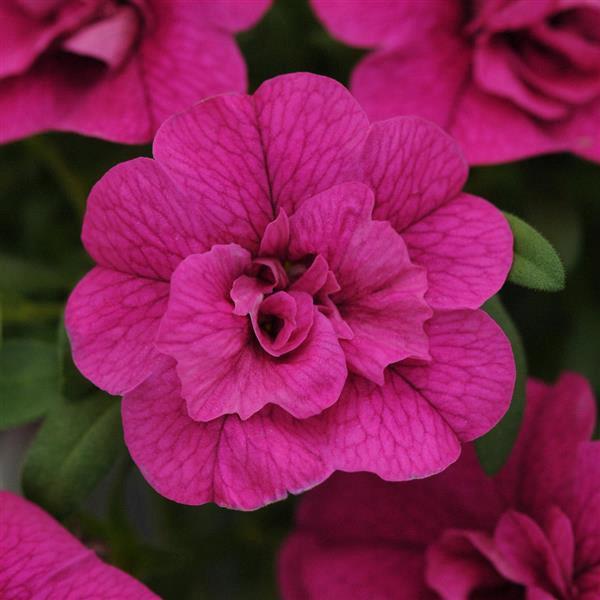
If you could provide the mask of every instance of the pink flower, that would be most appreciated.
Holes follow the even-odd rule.
[[[470,164],[487,164],[513,160],[548,152],[570,151],[592,160],[600,161],[600,3],[596,0],[382,0],[373,3],[355,0],[311,0],[315,11],[332,35],[349,44],[376,49],[355,68],[351,82],[351,89],[372,119],[380,119],[402,114],[416,114],[432,120],[451,133],[462,145]]]
[[[1,0],[0,5],[0,37],[2,41],[2,58],[0,62],[0,144],[46,130],[66,130],[126,143],[141,143],[151,140],[161,122],[175,112],[184,109],[206,96],[229,91],[242,92],[247,87],[244,61],[233,39],[233,34],[254,24],[270,4],[270,0],[213,0],[206,2],[183,0]]]
[[[394,481],[438,473],[459,456],[460,442],[480,436],[497,422],[508,406],[515,375],[510,344],[495,323],[477,307],[502,286],[512,260],[512,235],[502,214],[484,200],[460,192],[468,169],[455,143],[434,125],[415,118],[401,118],[370,126],[364,112],[344,87],[329,78],[294,73],[265,82],[253,96],[229,95],[210,99],[165,122],[154,141],[154,160],[142,158],[114,167],[92,190],[83,229],[83,243],[98,265],[79,284],[68,302],[66,320],[76,364],[94,383],[113,394],[124,394],[123,415],[127,446],[146,478],[163,495],[182,503],[212,502],[249,510],[318,484],[335,470],[370,470]]]
[[[534,380],[529,382],[526,412],[520,434],[506,467],[494,478],[487,477],[479,467],[473,445],[466,446],[459,461],[440,475],[424,481],[388,483],[370,474],[338,474],[303,498],[298,515],[298,529],[285,543],[280,556],[280,581],[285,600],[314,600],[322,598],[424,600],[508,599],[527,598],[533,600],[597,600],[600,596],[600,442],[589,442],[595,422],[595,402],[587,381],[575,374],[564,374],[553,388]]]
[[[42,599],[79,600],[83,598],[96,598],[104,600],[159,600],[157,596],[141,583],[123,572],[101,561],[94,552],[84,546],[69,532],[40,508],[26,500],[6,491],[0,491],[0,597],[4,600]]]

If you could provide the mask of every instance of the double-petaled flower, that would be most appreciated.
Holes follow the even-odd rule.
[[[125,441],[145,477],[162,495],[191,505],[211,501],[237,508],[251,509],[318,484],[335,470],[369,470],[393,481],[428,476],[443,469],[459,457],[461,442],[486,433],[506,411],[512,392],[514,367],[510,344],[495,323],[478,307],[502,286],[512,261],[512,235],[502,214],[484,200],[461,192],[468,169],[455,143],[436,126],[416,118],[400,118],[373,125],[347,90],[331,79],[297,73],[265,82],[253,96],[233,95],[212,98],[165,122],[154,142],[154,160],[142,158],[114,167],[92,190],[83,229],[83,243],[98,265],[79,283],[68,303],[66,321],[77,366],[98,386],[123,397]]]

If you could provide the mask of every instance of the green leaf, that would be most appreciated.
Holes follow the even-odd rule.
[[[23,488],[27,497],[40,504],[56,516],[62,517],[75,509],[84,501],[115,462],[124,446],[120,417],[120,399],[98,394],[76,403],[63,403],[50,412],[27,454],[23,471]]]
[[[508,280],[516,284],[536,290],[547,291],[559,291],[565,288],[565,272],[560,258],[550,243],[538,232],[532,227],[516,216],[505,212],[504,214],[508,221],[512,230],[514,238],[514,258]]]
[[[0,279],[0,290],[7,291],[25,293],[25,294],[68,289],[71,279],[62,272],[37,263],[13,256],[2,253],[0,253],[0,271],[3,275]]]
[[[59,324],[57,349],[58,357],[59,385],[63,397],[69,400],[78,400],[91,394],[97,389],[79,371],[73,362],[70,345],[64,324],[64,317]]]
[[[503,466],[510,453],[518,434],[524,410],[527,373],[527,366],[525,353],[520,335],[510,316],[499,298],[496,294],[483,306],[486,311],[501,327],[511,342],[516,365],[516,382],[510,407],[501,421],[488,433],[476,441],[476,448],[481,465],[488,474],[494,474]]]
[[[44,415],[50,407],[60,402],[58,371],[55,358],[55,348],[53,344],[35,340],[13,339],[4,342],[0,348],[0,430],[18,426],[34,420]]]

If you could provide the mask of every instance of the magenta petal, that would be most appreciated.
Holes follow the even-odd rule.
[[[260,243],[259,254],[261,256],[283,257],[286,252],[289,240],[289,219],[284,209],[279,211],[277,218],[267,225]]]
[[[208,245],[234,242],[254,252],[258,251],[261,238],[266,227],[274,218],[259,131],[256,126],[253,100],[249,97],[233,95],[211,98],[166,121],[157,133],[154,143],[154,155],[180,188],[193,197],[199,208],[204,214]]]
[[[155,161],[145,158],[138,158],[114,167],[95,185],[90,194],[83,226],[82,239],[89,254],[101,266],[143,277],[168,280],[172,272],[183,258],[191,254],[206,251],[208,234],[203,215],[196,202],[180,193]]]
[[[557,597],[565,596],[568,589],[568,584],[563,575],[554,550],[544,532],[536,522],[527,515],[512,510],[506,512],[500,519],[494,533],[494,544],[497,555],[494,561],[496,567],[504,577],[528,587],[537,587]]]
[[[460,142],[470,164],[491,164],[516,160],[545,153],[569,150],[572,141],[568,136],[553,135],[552,128],[544,129],[534,120],[509,101],[486,94],[472,86],[466,89],[457,106],[454,120],[450,131]],[[580,142],[582,146],[591,146],[594,138],[599,139],[589,121],[587,125],[587,141]]]
[[[480,89],[497,97],[509,100],[532,115],[540,119],[556,120],[565,117],[569,111],[568,107],[563,103],[541,94],[531,89],[527,82],[520,77],[518,61],[523,60],[503,39],[491,38],[481,38],[474,53],[473,74]]]
[[[462,193],[456,199],[441,207],[406,229],[403,234],[411,259],[417,264],[424,266],[427,270],[428,290],[425,297],[429,305],[437,309],[478,308],[502,287],[512,264],[513,252],[513,238],[509,225],[501,212],[485,200]]]
[[[364,0],[311,0],[311,4],[316,14],[333,36],[350,45],[370,47],[389,46],[402,41],[407,37],[422,35],[423,30],[452,29],[459,24],[462,14],[460,2],[449,2],[445,0],[430,0],[426,2],[418,1],[378,0],[365,5]]]
[[[427,338],[423,330],[423,322],[430,317],[431,311],[423,298],[426,288],[425,272],[411,263],[403,240],[389,224],[371,220],[372,193],[365,185],[357,183],[345,183],[334,187],[306,201],[290,220],[290,257],[299,259],[306,255],[315,254],[322,256],[333,273],[341,289],[331,297],[346,324],[353,334],[351,339],[342,340],[342,344],[350,369],[378,383],[383,383],[383,371],[388,364],[410,357],[428,358]]]
[[[173,274],[169,305],[157,337],[157,348],[177,360],[177,372],[182,384],[182,395],[186,399],[190,418],[206,422],[224,415],[236,413],[245,420],[270,403],[277,404],[295,416],[303,418],[319,413],[338,399],[346,377],[345,359],[336,336],[326,318],[316,312],[309,335],[296,350],[276,359],[264,351],[253,338],[249,318],[235,315],[229,293],[232,283],[250,263],[249,253],[237,246],[216,246],[208,253],[188,257]]]
[[[415,117],[401,117],[373,125],[365,146],[363,157],[364,179],[375,192],[375,207],[373,213],[375,218],[389,221],[396,230],[400,232],[451,200],[459,194],[466,180],[468,167],[456,142],[434,124]]]
[[[440,598],[449,600],[454,598],[469,599],[478,591],[495,588],[506,592],[506,582],[481,550],[482,547],[492,547],[492,538],[483,532],[468,530],[464,531],[449,529],[444,532],[440,539],[428,548],[426,554],[426,577],[429,587],[437,592]]]
[[[323,538],[340,543],[367,541],[390,545],[400,543],[408,547],[425,547],[440,536],[445,529],[462,527],[489,529],[493,527],[505,504],[493,482],[482,470],[473,446],[464,444],[460,459],[436,476],[399,484],[383,480],[371,473],[335,473],[325,482],[304,496],[300,504],[297,519],[299,529],[317,531]]]
[[[596,415],[596,409],[593,394],[589,384],[583,377],[573,373],[565,373],[552,388],[535,380],[528,381],[527,400],[523,422],[518,439],[506,465],[497,478],[505,493],[519,509],[542,518],[544,507],[551,503],[556,503],[566,483],[571,478],[577,462],[579,444],[590,439]]]
[[[426,588],[422,575],[423,569],[423,559],[418,551],[367,543],[339,546],[320,543],[316,536],[305,533],[296,533],[287,540],[281,551],[279,559],[279,577],[283,600],[324,600],[329,599],[364,600],[384,599],[405,600],[432,600],[432,595]]]
[[[507,410],[511,400],[515,379],[515,365],[510,342],[497,324],[484,311],[449,311],[437,313],[425,326],[430,343],[431,363],[419,365],[397,364],[392,368],[438,412],[462,442],[472,440],[486,433],[497,423]]]
[[[112,394],[122,394],[136,386],[150,374],[157,363],[159,355],[153,344],[160,320],[166,308],[169,291],[168,283],[140,278],[96,266],[78,283],[68,300],[65,315],[65,323],[71,344],[73,359],[80,371],[96,385]]]
[[[330,450],[333,463],[337,469],[345,471],[367,471],[375,473],[386,480],[399,481],[430,476],[441,471],[457,459],[460,453],[460,444],[457,436],[438,411],[412,386],[392,370],[386,371],[384,386],[380,386],[358,376],[350,377],[341,398],[326,414],[329,425]]]
[[[306,73],[294,73],[269,80],[262,84],[253,96],[271,190],[273,202],[277,207],[285,209],[289,215],[306,199],[341,182],[359,179],[359,155],[370,125],[363,110],[346,88],[333,79]]]
[[[76,54],[94,58],[103,62],[113,69],[120,66],[134,44],[141,25],[137,11],[132,6],[121,6],[115,9],[114,14],[85,26],[66,38],[61,44],[64,49]]]
[[[401,115],[417,115],[430,120],[447,130],[453,121],[456,105],[470,77],[471,51],[470,45],[454,33],[437,32],[427,35],[418,24],[415,29],[420,34],[418,39],[402,46],[374,52],[360,61],[351,76],[350,89],[364,108],[371,120],[389,119]],[[460,7],[460,2],[446,2]]]
[[[184,504],[201,504],[212,501],[222,506],[245,510],[254,509],[285,497],[288,491],[298,493],[321,482],[332,472],[320,456],[324,432],[320,421],[298,421],[276,407],[264,410],[244,422],[234,415],[203,423],[192,420],[187,414],[185,402],[180,396],[178,379],[171,361],[166,361],[161,369],[143,384],[124,397],[122,408],[125,439],[133,458],[148,481],[161,495]]]
[[[123,572],[101,561],[94,552],[83,546],[76,538],[49,515],[28,501],[5,491],[0,491],[0,586],[3,599],[10,600],[32,598],[41,599],[100,598],[104,600],[159,600],[157,596],[142,584]]]
[[[275,357],[279,357],[296,349],[305,341],[312,327],[315,314],[312,297],[308,294],[301,292],[276,292],[265,299],[251,315],[251,319],[254,332],[264,351]],[[280,320],[282,324],[281,328],[272,339],[268,332],[264,331],[261,319],[273,317]]]

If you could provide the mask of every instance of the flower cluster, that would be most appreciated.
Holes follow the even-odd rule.
[[[596,405],[588,383],[576,374],[564,374],[553,388],[533,380],[529,382],[526,412],[519,438],[504,469],[492,479],[482,472],[472,447],[466,447],[459,461],[439,476],[419,482],[388,483],[368,474],[335,474],[328,482],[305,496],[299,509],[297,530],[287,541],[280,556],[280,580],[285,600],[314,600],[322,598],[389,598],[458,600],[468,598],[505,599],[512,598],[593,600],[600,597],[600,441],[589,442],[595,420]]]
[[[233,34],[254,24],[270,4],[268,0],[190,2],[186,0],[3,0],[0,4],[0,36],[2,40],[2,58],[0,62],[0,144],[49,129],[73,131],[120,142],[137,143],[150,141],[160,124],[170,115],[209,95],[232,91],[244,92],[246,85],[245,65],[233,39]]]
[[[453,140],[434,125],[415,118],[400,118],[373,125],[344,87],[329,78],[296,73],[265,82],[253,96],[232,95],[212,98],[165,122],[154,139],[154,159],[138,159],[115,167],[92,189],[83,229],[83,243],[98,265],[78,285],[67,303],[66,322],[76,364],[94,383],[113,394],[124,394],[123,419],[127,447],[147,479],[162,495],[193,505],[211,501],[248,510],[313,486],[336,470],[369,470],[394,481],[430,475],[443,469],[459,457],[461,443],[486,433],[504,414],[513,391],[514,365],[510,344],[500,329],[479,307],[502,286],[512,262],[512,234],[502,214],[485,200],[460,192],[467,175],[466,164]]]
[[[570,151],[600,162],[600,3],[583,0],[494,0],[478,2],[467,0],[387,0],[370,3],[338,0],[311,0],[316,13],[334,36],[349,44],[377,49],[359,64],[352,76],[351,89],[372,119],[388,118],[400,114],[417,114],[440,124],[460,142],[471,164],[497,163],[549,152]]]

